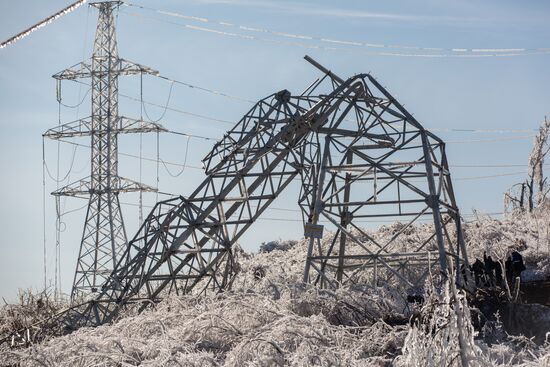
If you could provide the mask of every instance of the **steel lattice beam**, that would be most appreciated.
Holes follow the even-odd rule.
[[[157,302],[169,293],[183,294],[222,290],[230,286],[235,270],[232,248],[241,236],[296,176],[302,177],[302,191],[299,202],[304,214],[305,236],[311,238],[303,280],[325,287],[334,287],[366,280],[361,275],[395,277],[409,286],[417,286],[431,266],[437,265],[445,274],[448,270],[447,256],[458,262],[467,262],[461,233],[459,213],[454,198],[443,142],[427,131],[368,74],[357,75],[344,81],[310,59],[324,74],[300,95],[292,96],[286,89],[259,101],[213,148],[203,161],[207,177],[191,195],[158,203],[131,242],[98,296],[84,307],[76,308],[67,315],[66,322],[73,327],[101,324],[112,320],[125,305],[142,301]],[[388,243],[380,243],[358,225],[357,220],[383,216],[411,218]],[[392,242],[419,218],[426,215],[433,219],[433,232],[409,251],[393,252]],[[324,228],[321,219],[335,228],[332,240],[324,244],[319,241]],[[352,241],[360,251],[348,253]]]
[[[395,278],[409,288],[421,287],[432,266],[438,263],[443,273],[448,271],[448,257],[454,261],[456,267],[467,262],[458,208],[456,204],[443,141],[428,131],[383,88],[372,76],[367,74],[362,77],[353,96],[345,98],[339,113],[334,115],[329,125],[320,130],[311,142],[316,148],[311,159],[317,162],[301,172],[303,185],[300,203],[305,220],[305,231],[310,240],[304,275],[304,282],[312,282],[323,287],[335,288],[346,284],[365,283],[367,279],[375,286],[382,277],[385,281]],[[386,242],[375,239],[358,222],[376,218],[389,218],[404,221],[402,228]],[[413,224],[425,216],[432,219],[432,228],[418,244],[407,252],[396,244],[396,239]],[[335,231],[329,242],[322,242],[323,227],[321,221]],[[331,75],[335,83],[342,83],[341,79]],[[350,243],[354,248],[354,252],[349,252]]]

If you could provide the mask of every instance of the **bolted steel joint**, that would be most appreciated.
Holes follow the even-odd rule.
[[[287,90],[285,89],[276,93],[275,97],[277,101],[283,103],[287,103],[289,102],[291,97],[291,93]]]
[[[428,207],[433,208],[437,207],[439,204],[439,196],[437,195],[427,195],[425,201]]]

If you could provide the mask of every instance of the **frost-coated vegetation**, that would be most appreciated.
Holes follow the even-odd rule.
[[[0,346],[0,365],[45,366],[276,366],[395,366],[402,367],[425,366],[550,366],[550,333],[542,344],[522,336],[507,335],[498,317],[474,328],[473,314],[480,313],[469,304],[465,293],[435,273],[429,277],[424,288],[425,297],[422,305],[407,302],[404,291],[394,280],[379,278],[377,286],[372,286],[366,273],[356,279],[358,285],[344,287],[336,291],[322,290],[301,283],[308,242],[303,241],[274,241],[262,244],[259,253],[251,255],[237,249],[238,271],[231,289],[223,294],[172,296],[139,315],[129,312],[113,324],[94,328],[83,328],[63,337],[50,337],[25,349],[9,348],[9,342]],[[537,136],[529,162],[528,179],[506,193],[507,216],[501,221],[479,213],[475,221],[463,224],[470,262],[486,253],[494,259],[503,261],[514,250],[522,252],[527,268],[522,275],[522,281],[550,280],[550,185],[543,171],[545,157],[550,151],[550,121],[545,120]],[[53,322],[38,324],[40,320],[53,316],[66,305],[49,299],[46,294],[36,295],[21,293],[20,304],[0,307],[0,335],[31,326],[39,337],[60,333],[60,325]],[[403,233],[392,244],[390,251],[409,251],[434,230],[427,224],[405,228],[399,222],[369,232],[367,237],[357,230],[352,235],[368,244],[368,236],[384,243],[399,232]],[[515,301],[506,282],[506,289],[494,290],[504,302]],[[536,308],[548,326],[550,317],[547,307]],[[351,254],[362,251],[352,242],[346,251]],[[321,246],[329,244],[331,234],[327,234]]]
[[[0,363],[34,366],[122,366],[126,365],[163,366],[306,366],[310,365],[331,366],[506,366],[550,366],[550,345],[537,345],[525,338],[507,336],[498,323],[487,323],[480,334],[474,330],[466,296],[447,282],[438,281],[435,275],[426,286],[426,302],[421,306],[407,303],[399,289],[391,282],[378,287],[354,286],[335,291],[321,290],[301,283],[307,243],[303,241],[276,241],[265,245],[258,254],[239,253],[240,270],[230,291],[219,295],[171,297],[141,314],[123,317],[112,325],[81,329],[68,335],[51,339],[26,349],[3,349]],[[550,214],[550,210],[542,205],[532,213],[518,213],[501,221],[480,215],[478,220],[466,224],[465,231],[471,258],[489,250],[503,258],[511,249],[520,249],[529,268],[537,268],[539,278],[548,277],[549,222],[540,219]],[[4,306],[1,315],[3,328],[8,328],[18,313],[28,322],[36,319],[28,307]],[[400,240],[400,246],[407,246],[430,228],[426,225],[412,227]],[[400,228],[398,223],[369,232],[379,238],[388,237]]]

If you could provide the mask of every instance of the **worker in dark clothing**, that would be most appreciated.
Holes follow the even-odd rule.
[[[487,286],[491,287],[495,285],[495,276],[494,271],[495,267],[495,263],[492,259],[491,256],[487,256],[485,252],[484,253],[484,267],[485,273],[487,277]]]
[[[471,268],[471,269],[474,274],[475,282],[476,286],[481,286],[482,279],[484,272],[484,264],[478,259],[476,259]]]
[[[505,268],[506,278],[508,282],[508,284],[511,284],[513,280],[513,271],[512,260],[511,256],[509,256],[506,261],[505,264]]]
[[[519,252],[515,251],[513,251],[511,255],[512,268],[513,276],[514,278],[519,277],[521,276],[521,272],[525,270],[526,270],[526,268],[524,264],[522,256]]]

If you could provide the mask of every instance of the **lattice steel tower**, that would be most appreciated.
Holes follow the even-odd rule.
[[[324,73],[299,95],[292,95],[287,89],[277,92],[257,102],[232,129],[219,140],[203,160],[206,178],[189,196],[174,198],[157,203],[131,241],[117,266],[94,300],[70,310],[63,318],[68,329],[113,322],[127,305],[138,304],[141,310],[171,294],[199,294],[212,291],[220,292],[231,287],[234,277],[239,270],[234,245],[290,183],[299,177],[302,187],[299,203],[303,213],[305,234],[310,239],[303,280],[324,288],[396,285],[408,293],[418,289],[431,271],[451,275],[451,269],[467,269],[468,265],[458,208],[456,204],[443,141],[427,130],[384,88],[369,74],[359,74],[343,80],[307,56],[308,61]],[[363,221],[378,218],[406,219],[392,227],[391,235],[377,238],[362,227]],[[405,235],[421,217],[430,222],[411,243]]]
[[[127,245],[127,238],[118,195],[122,192],[145,191],[156,191],[152,187],[118,176],[118,134],[157,132],[164,130],[161,125],[120,116],[118,112],[118,77],[122,75],[149,74],[158,74],[158,72],[144,66],[127,61],[118,56],[114,12],[122,3],[121,0],[91,3],[99,12],[92,59],[77,64],[53,76],[59,83],[63,80],[91,79],[91,116],[76,121],[61,125],[47,131],[44,136],[53,139],[60,139],[81,136],[91,136],[91,175],[51,193],[56,196],[84,197],[89,201],[71,295],[72,301],[87,294],[96,292],[110,275]]]

